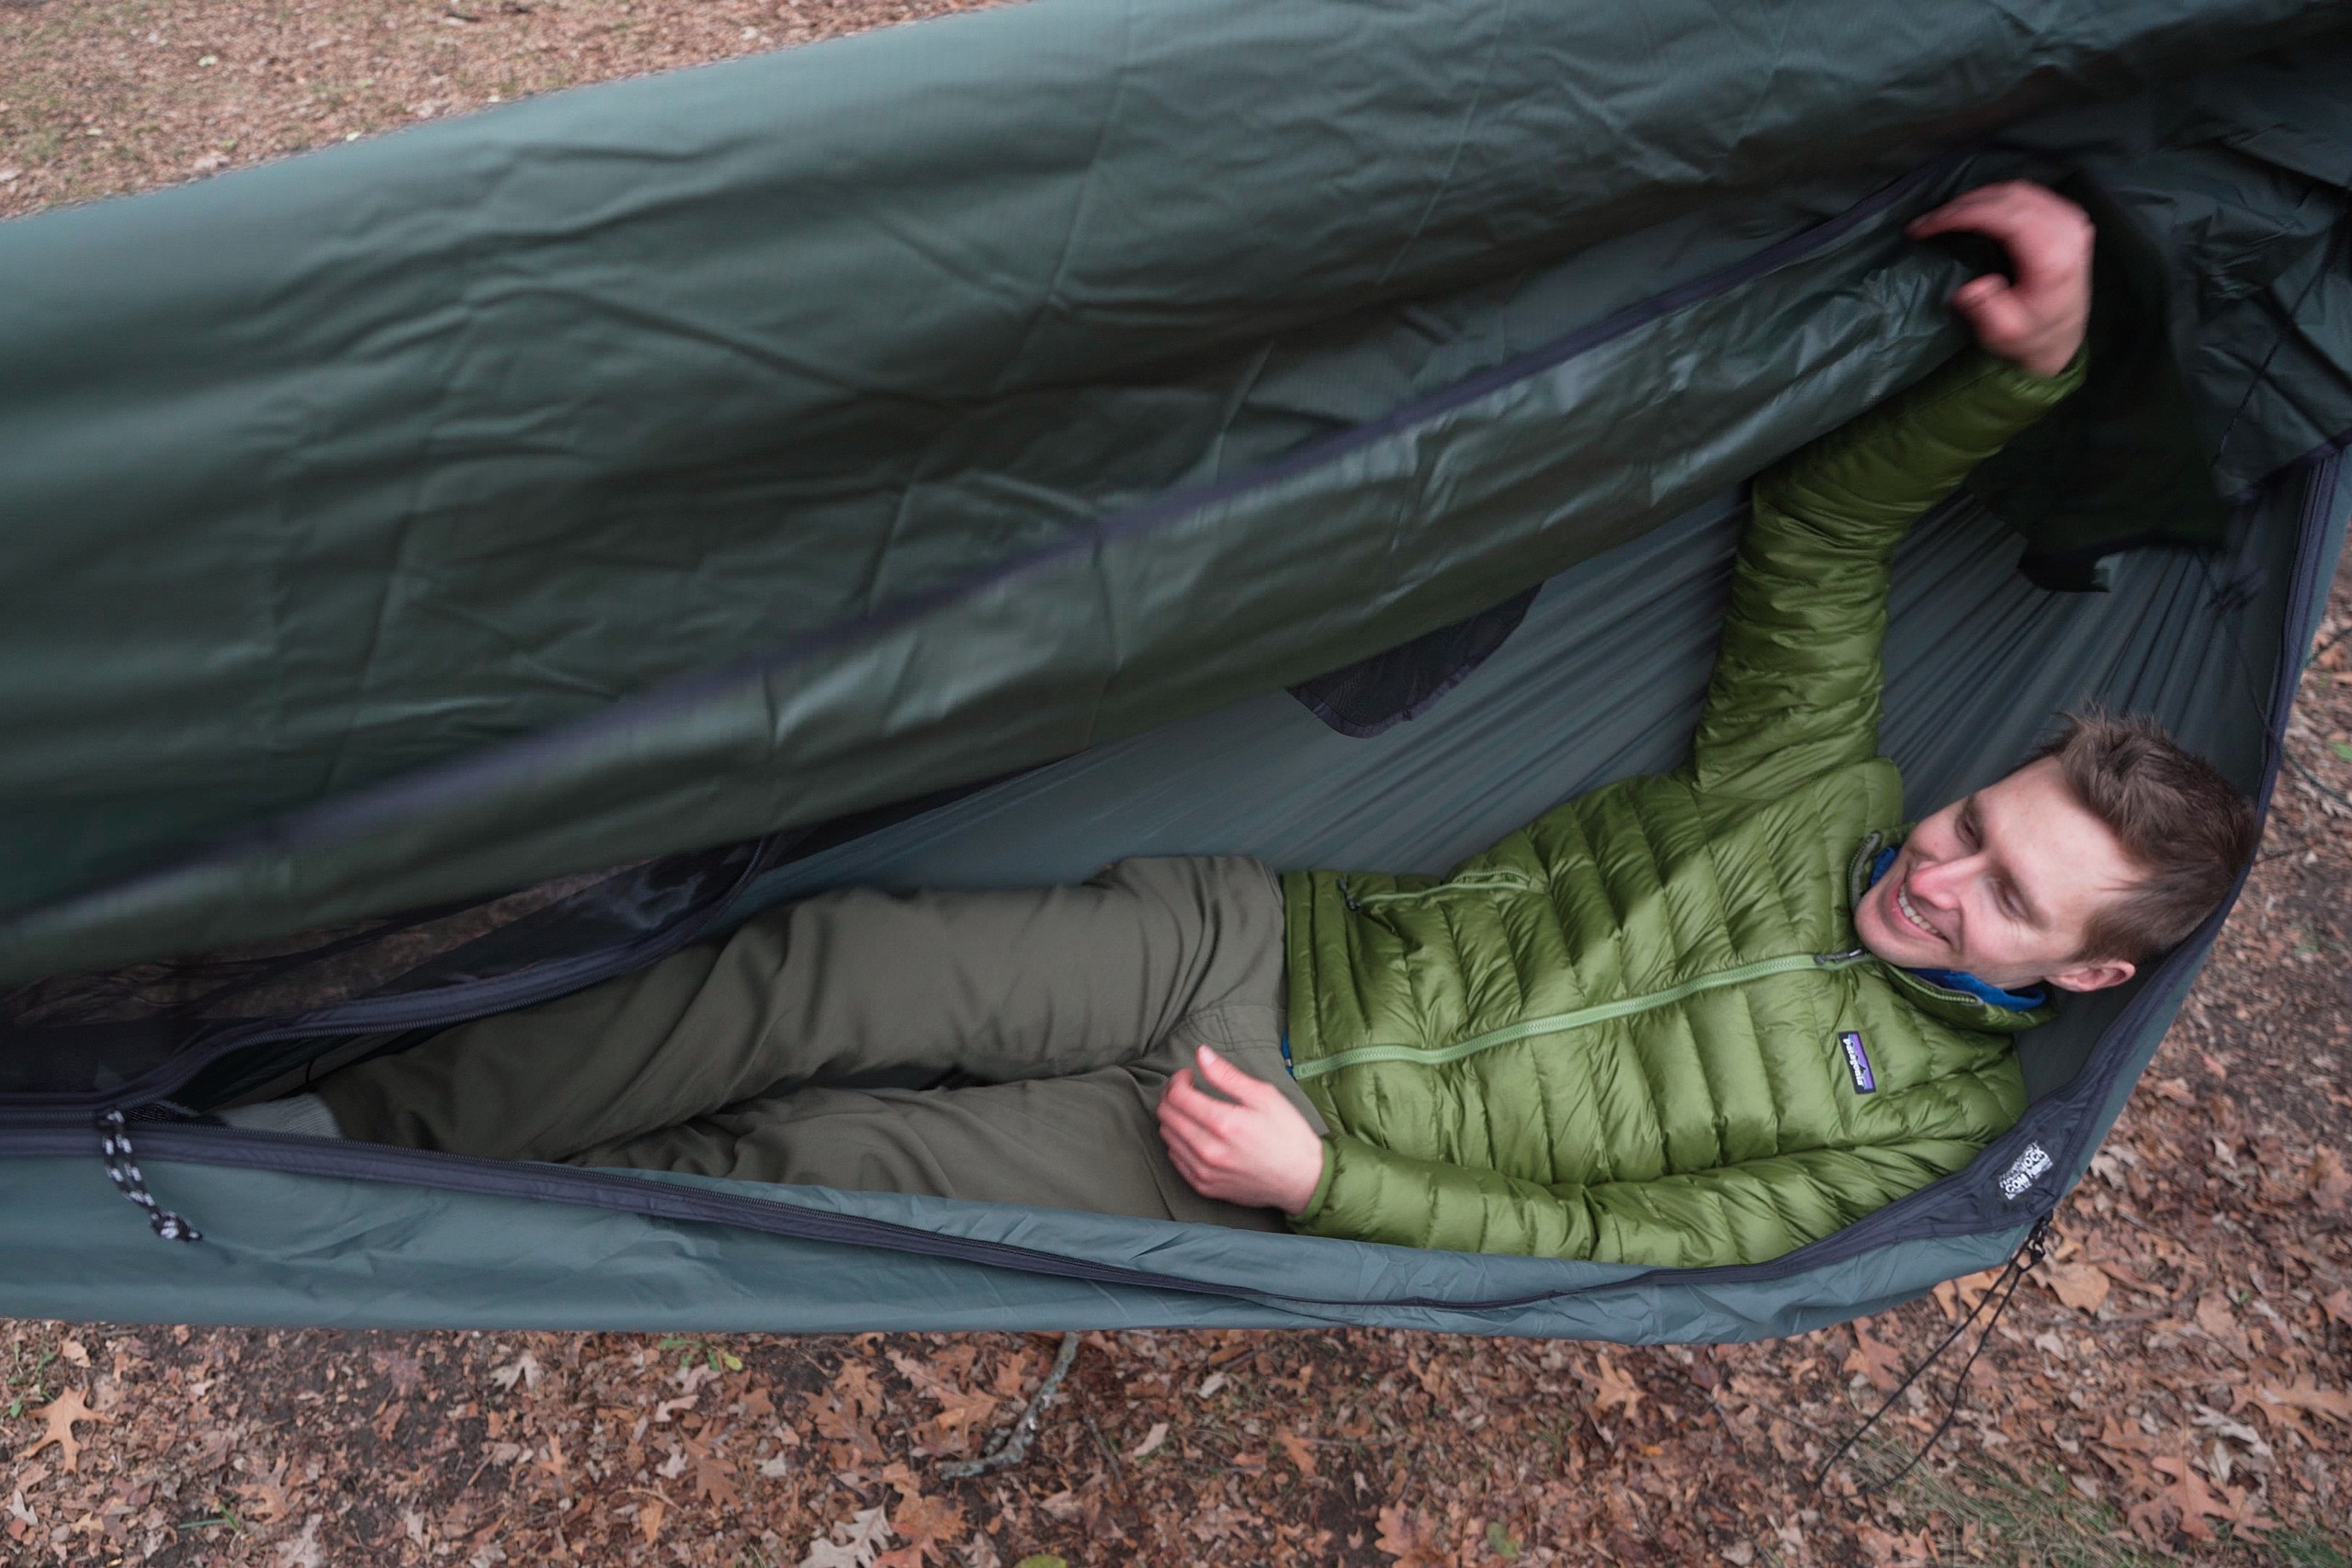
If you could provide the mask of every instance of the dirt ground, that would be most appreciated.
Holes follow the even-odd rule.
[[[1755,1347],[1629,1350],[1391,1333],[1088,1335],[1023,1464],[977,1480],[940,1473],[1014,1421],[1057,1351],[1054,1337],[733,1337],[310,1332],[0,1323],[0,1554],[12,1563],[322,1564],[674,1563],[728,1568],[1057,1568],[1060,1563],[1317,1562],[1429,1568],[1544,1563],[2271,1562],[2352,1568],[2352,571],[2338,581],[2303,694],[2261,865],[2183,1016],[2086,1183],[2060,1212],[2057,1247],[1994,1330],[1953,1429],[1929,1464],[1881,1497],[1857,1498],[1850,1468],[1815,1486],[1821,1459],[1990,1281],[1983,1276],[1882,1318]],[[956,7],[769,0],[0,0],[0,215],[143,188],[568,85],[782,46]],[[1952,1357],[1899,1407],[1867,1464],[1906,1454],[1934,1424]]]
[[[0,215],[148,188],[582,83],[684,66],[976,6],[938,0],[0,0]]]

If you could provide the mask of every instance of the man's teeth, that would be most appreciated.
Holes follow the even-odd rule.
[[[1942,934],[1925,919],[1909,901],[1905,891],[1899,888],[1895,891],[1894,901],[1905,917],[1928,934],[1939,941],[1942,940]]]

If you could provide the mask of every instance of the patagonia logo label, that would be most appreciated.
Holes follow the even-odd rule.
[[[2012,1163],[1998,1182],[2006,1201],[2014,1201],[2032,1187],[2039,1178],[2050,1171],[2053,1166],[2052,1158],[2037,1142],[2029,1145]]]
[[[1875,1079],[1866,1051],[1862,1035],[1856,1032],[1842,1032],[1838,1036],[1857,1093],[1870,1093],[1875,1090]]]

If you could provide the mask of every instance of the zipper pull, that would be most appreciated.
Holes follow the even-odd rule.
[[[1815,955],[1815,963],[1821,968],[1836,968],[1847,966],[1869,957],[1869,951],[1863,946],[1846,951]]]
[[[162,1208],[146,1187],[127,1132],[126,1119],[119,1110],[108,1110],[96,1119],[107,1175],[123,1197],[146,1213],[153,1230],[162,1239],[192,1243],[202,1240],[201,1232],[176,1213]]]

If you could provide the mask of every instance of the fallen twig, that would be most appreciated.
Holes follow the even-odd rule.
[[[1116,1450],[1104,1437],[1091,1414],[1084,1414],[1081,1417],[1108,1462],[1114,1480],[1121,1484],[1125,1483],[1124,1469]]]
[[[1066,1333],[1054,1363],[1017,1422],[978,1460],[950,1461],[938,1466],[938,1474],[946,1479],[965,1479],[1012,1467],[1023,1460],[1035,1437],[1042,1413],[1057,1395],[1075,1359],[1080,1340],[1079,1332]]]

